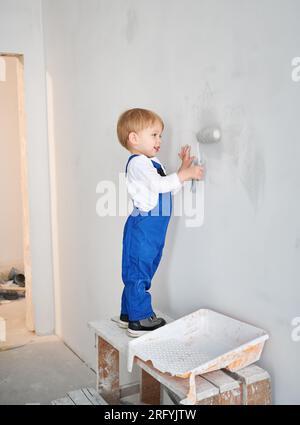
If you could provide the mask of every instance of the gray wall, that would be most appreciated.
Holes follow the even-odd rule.
[[[162,263],[153,281],[153,303],[176,319],[205,306],[266,329],[270,335],[260,363],[272,376],[275,403],[299,403],[299,366],[300,342],[293,342],[291,320],[300,315],[299,262],[300,247],[299,156],[300,152],[298,114],[300,107],[300,84],[291,80],[291,60],[300,54],[299,1],[263,0],[154,0],[150,1],[138,0],[43,0],[43,8],[47,71],[52,82],[51,95],[53,102],[53,136],[56,152],[57,226],[59,257],[58,267],[61,283],[59,291],[60,307],[57,312],[57,324],[61,334],[71,347],[93,365],[95,358],[93,339],[86,326],[87,321],[118,314],[122,287],[121,276],[121,252],[122,234],[125,217],[97,217],[95,209],[97,199],[96,184],[103,179],[118,182],[118,173],[123,171],[128,154],[117,142],[115,127],[118,116],[124,109],[138,106],[153,109],[163,117],[166,126],[160,157],[170,173],[179,166],[177,155],[180,146],[187,143],[196,148],[195,131],[215,121],[222,127],[223,143],[205,148],[207,163],[205,220],[203,227],[187,228],[184,217],[174,217],[170,225]]]

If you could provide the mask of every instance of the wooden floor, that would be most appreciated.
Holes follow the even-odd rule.
[[[55,400],[50,403],[53,405],[107,405],[104,399],[97,393],[95,389],[91,388],[82,388],[82,389],[71,391],[67,393],[66,397]]]

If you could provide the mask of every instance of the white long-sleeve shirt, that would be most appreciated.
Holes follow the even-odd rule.
[[[141,153],[130,160],[127,169],[126,183],[129,195],[136,207],[143,211],[147,212],[153,209],[157,204],[159,197],[159,193],[163,193],[170,192],[174,195],[183,186],[176,172],[165,176],[159,175],[151,160],[155,161],[161,165],[164,172],[167,174],[165,169],[157,157],[149,158]]]

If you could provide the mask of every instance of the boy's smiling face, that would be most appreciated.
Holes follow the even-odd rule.
[[[148,157],[152,157],[156,156],[160,149],[161,141],[162,127],[158,121],[146,128],[136,133],[132,131],[129,135],[129,140],[130,152],[134,154],[143,154]]]

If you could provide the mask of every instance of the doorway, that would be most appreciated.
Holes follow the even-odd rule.
[[[2,245],[0,249],[0,311],[2,335],[0,342],[0,347],[18,345],[25,343],[34,335],[35,328],[32,301],[29,217],[29,204],[27,170],[26,126],[24,100],[24,57],[20,54],[0,53],[0,191],[2,210],[0,217],[0,238]]]

